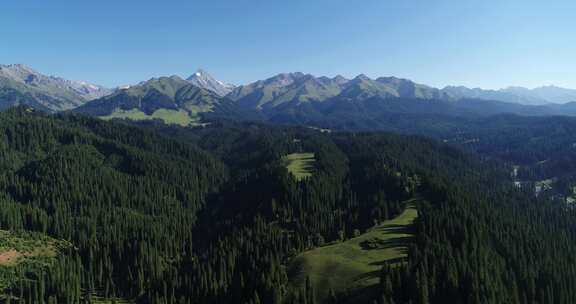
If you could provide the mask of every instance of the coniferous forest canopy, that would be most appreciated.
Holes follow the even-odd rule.
[[[97,4],[85,1],[0,1],[0,261],[0,304],[576,304],[576,60],[575,0],[529,1],[513,0],[447,1],[260,1],[123,1],[99,0]]]
[[[73,115],[46,115],[21,106],[0,113],[0,225],[4,238],[2,248],[10,248],[22,258],[9,264],[6,256],[0,255],[1,302],[10,303],[433,303],[573,303],[576,299],[576,210],[559,201],[516,186],[510,175],[510,166],[500,161],[511,154],[486,157],[426,138],[379,132],[366,133],[322,132],[308,128],[279,126],[244,122],[217,122],[202,128],[145,128]],[[313,272],[294,263],[327,249],[340,249],[378,231],[375,226],[404,231],[408,237],[387,242],[374,238],[360,244],[367,253],[380,248],[403,248],[405,254],[379,260],[365,276],[372,284],[356,289],[342,289],[318,279]],[[298,177],[287,162],[305,155],[309,161],[303,170],[309,171],[309,177]],[[407,208],[416,208],[417,215],[407,227],[391,227],[390,223],[404,215]],[[38,253],[41,243],[50,253]]]

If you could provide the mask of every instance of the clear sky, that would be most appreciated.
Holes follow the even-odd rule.
[[[489,88],[518,85],[531,87],[552,84],[576,88],[576,0],[535,1],[531,0],[296,0],[163,1],[103,0],[96,1],[66,0],[5,0],[0,2],[0,63],[25,63],[44,73],[111,86],[131,84],[157,76],[177,74],[186,78],[200,66],[224,81],[240,84],[272,76],[278,73],[299,71],[320,75],[333,76],[339,74],[350,77],[363,73],[369,76],[396,76],[435,86],[442,86],[450,84]]]

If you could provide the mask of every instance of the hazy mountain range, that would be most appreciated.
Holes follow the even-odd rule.
[[[457,98],[459,97],[474,98],[489,100],[495,100],[514,103],[529,105],[562,104],[576,101],[576,90],[563,88],[554,86],[545,86],[532,89],[529,89],[521,87],[510,87],[498,90],[486,90],[478,88],[471,89],[463,86],[449,86],[442,89],[446,93]]]
[[[20,64],[12,65],[0,65],[0,108],[5,108],[12,105],[23,104],[28,104],[43,110],[52,111],[59,111],[71,109],[79,106],[91,100],[105,96],[111,93],[112,91],[103,87],[85,82],[67,80],[59,77],[51,76],[47,76],[37,72],[31,68]]]
[[[259,118],[278,122],[308,124],[332,125],[336,123],[362,123],[381,120],[391,114],[489,115],[503,113],[511,113],[525,115],[576,115],[576,90],[549,86],[532,89],[513,87],[496,90],[450,86],[440,89],[416,83],[410,80],[393,77],[382,77],[373,79],[363,75],[350,79],[341,76],[331,77],[319,77],[302,73],[284,73],[245,85],[235,86],[216,79],[204,70],[199,70],[186,79],[175,76],[155,78],[126,88],[110,89],[84,82],[66,80],[59,77],[43,75],[24,65],[0,65],[0,108],[21,104],[26,104],[48,112],[71,110],[105,118],[156,119],[183,125],[201,123],[203,116],[220,117],[232,117],[236,119],[252,119]]]

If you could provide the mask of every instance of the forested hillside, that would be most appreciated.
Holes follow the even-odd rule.
[[[0,234],[0,257],[8,251],[26,256],[37,243],[51,251],[40,263],[0,263],[2,285],[2,301],[16,303],[346,303],[362,301],[372,303],[570,303],[576,300],[575,283],[576,222],[573,210],[515,188],[504,166],[427,139],[382,133],[325,133],[307,128],[270,126],[264,124],[215,122],[206,128],[163,127],[157,131],[77,116],[46,116],[28,108],[16,108],[0,114],[0,229],[12,232]],[[401,245],[406,254],[394,260],[371,254],[377,269],[365,289],[352,291],[333,286],[318,285],[304,270],[299,281],[288,268],[300,254],[327,245],[349,244],[365,238],[361,251]],[[408,227],[413,237],[391,245],[371,239],[375,227],[388,227],[408,207],[406,202],[413,202],[418,215]],[[304,175],[298,175],[289,161],[307,158]],[[328,288],[327,297],[317,289]]]

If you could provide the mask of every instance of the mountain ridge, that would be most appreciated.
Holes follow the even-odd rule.
[[[215,78],[203,69],[199,69],[185,80],[197,86],[198,87],[206,89],[211,91],[222,97],[230,93],[235,87],[235,86],[231,84],[225,83]]]
[[[108,119],[117,118],[152,119],[159,118],[165,122],[187,125],[200,123],[203,117],[225,117],[242,120],[249,119],[263,119],[273,122],[300,124],[312,123],[327,126],[340,125],[344,122],[365,126],[376,120],[380,126],[382,119],[389,119],[392,113],[416,115],[439,114],[456,116],[485,115],[508,113],[533,116],[550,115],[576,115],[576,105],[569,100],[576,97],[576,91],[555,86],[546,86],[530,89],[519,87],[509,87],[497,90],[488,90],[458,86],[448,86],[441,89],[394,76],[371,78],[363,74],[349,79],[339,75],[332,77],[314,75],[301,72],[282,73],[244,85],[233,86],[216,79],[207,72],[201,69],[186,79],[174,75],[150,79],[131,86],[110,90],[84,82],[67,80],[56,76],[46,76],[25,65],[16,64],[12,65],[0,65],[0,108],[24,104],[46,112],[72,111]]]
[[[14,94],[4,94],[0,102],[4,103],[4,107],[15,105],[22,103],[36,106],[41,105],[42,110],[53,111],[62,111],[77,107],[88,101],[102,97],[111,93],[112,90],[96,85],[87,82],[70,80],[55,76],[48,76],[38,72],[30,67],[23,64],[11,64],[9,65],[0,65],[0,89],[4,92],[16,91],[27,97],[23,99],[14,98]]]
[[[154,78],[136,85],[121,89],[110,95],[89,102],[71,111],[86,114],[103,118],[121,118],[139,120],[159,119],[167,123],[186,125],[201,124],[202,116],[207,115],[212,117],[231,116],[235,119],[242,120],[244,115],[248,119],[257,114],[236,106],[232,101],[221,97],[209,90],[196,86],[178,76],[174,76]]]

